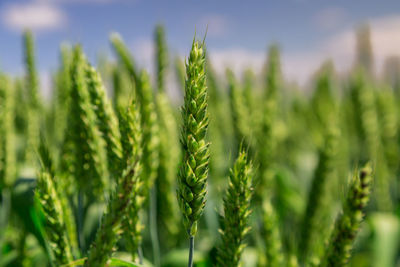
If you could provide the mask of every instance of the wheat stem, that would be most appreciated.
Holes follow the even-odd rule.
[[[188,267],[193,267],[193,260],[194,256],[193,258],[194,252],[194,236],[190,236],[189,239],[189,252]]]

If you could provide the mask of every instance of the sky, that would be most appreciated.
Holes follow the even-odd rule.
[[[222,73],[228,64],[237,72],[249,67],[260,69],[265,61],[267,48],[271,43],[278,43],[282,52],[282,65],[286,79],[302,82],[306,81],[324,60],[329,58],[333,60],[338,71],[344,71],[352,66],[354,54],[354,29],[363,22],[371,25],[372,39],[377,70],[381,69],[383,60],[390,55],[400,55],[400,1],[396,0],[272,0],[160,0],[156,1],[146,0],[0,0],[0,70],[19,75],[23,70],[22,42],[21,34],[24,29],[29,28],[35,33],[38,70],[44,79],[48,79],[50,73],[57,68],[60,44],[66,41],[70,43],[81,43],[90,60],[94,61],[99,53],[112,54],[109,42],[109,35],[113,32],[119,32],[140,64],[145,68],[152,69],[153,53],[153,34],[155,25],[159,23],[165,24],[169,48],[173,55],[187,55],[195,32],[201,38],[208,26],[206,40],[209,54],[217,71]]]

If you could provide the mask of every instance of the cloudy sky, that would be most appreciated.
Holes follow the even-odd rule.
[[[282,50],[284,72],[287,77],[302,82],[318,67],[322,60],[332,57],[338,70],[343,71],[351,66],[354,52],[354,28],[361,23],[367,22],[371,25],[376,64],[378,69],[386,55],[400,54],[400,1],[396,0],[377,1],[373,0],[247,0],[160,0],[156,1],[146,0],[0,0],[0,68],[10,73],[22,73],[21,31],[29,27],[36,33],[38,64],[41,73],[48,73],[57,66],[59,44],[64,41],[82,43],[87,54],[93,61],[100,50],[111,54],[108,39],[110,33],[115,31],[120,33],[143,66],[150,68],[152,53],[152,35],[156,23],[162,23],[166,26],[169,45],[173,54],[187,55],[195,29],[201,37],[208,25],[207,43],[210,55],[217,69],[222,71],[228,63],[237,71],[248,66],[260,67],[263,63],[267,46],[273,42],[279,43]]]

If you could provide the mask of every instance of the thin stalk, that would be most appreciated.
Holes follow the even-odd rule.
[[[194,236],[190,236],[189,239],[189,254],[188,267],[193,267],[193,262],[194,246]]]
[[[1,190],[1,196],[2,202],[0,210],[0,249],[3,250],[3,246],[5,242],[5,233],[6,227],[8,224],[10,213],[11,204],[10,206],[11,198],[11,196],[9,188],[5,188]]]
[[[140,244],[137,250],[139,262],[140,265],[144,264],[143,263],[143,252],[142,247]]]
[[[83,205],[83,193],[81,189],[79,189],[78,196],[77,218],[78,234],[78,238],[80,251],[83,255],[84,251],[84,246],[83,227],[84,208]]]
[[[150,195],[150,211],[149,215],[150,225],[150,234],[152,245],[153,255],[154,265],[157,267],[161,266],[160,265],[160,249],[158,236],[157,225],[157,204],[156,185],[154,185],[151,190]]]

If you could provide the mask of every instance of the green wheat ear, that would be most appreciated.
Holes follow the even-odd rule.
[[[128,106],[129,102],[129,97],[131,93],[134,89],[134,85],[131,81],[130,77],[127,72],[125,68],[118,63],[113,67],[112,75],[113,95],[113,104],[114,108],[117,108],[121,106]]]
[[[137,154],[140,159],[142,156],[142,152],[141,148],[142,138],[140,123],[140,113],[137,104],[133,100],[127,108],[120,108],[119,113],[119,121],[121,136],[121,141],[123,149],[123,163],[133,154]],[[135,183],[134,193],[131,196],[131,201],[128,207],[127,214],[123,220],[123,226],[124,236],[126,240],[126,245],[129,252],[131,253],[133,261],[137,260],[137,252],[141,244],[143,226],[140,220],[139,213],[143,207],[144,197],[142,194],[144,184],[141,178]]]
[[[314,175],[308,197],[307,205],[302,224],[300,240],[298,249],[300,258],[302,262],[307,262],[308,258],[314,254],[319,241],[318,236],[322,236],[325,224],[323,223],[323,219],[329,206],[329,196],[328,185],[337,178],[336,172],[337,164],[336,159],[338,152],[339,133],[337,129],[331,126],[331,128],[326,135],[325,146],[319,151],[319,161],[316,169]]]
[[[254,97],[255,85],[256,77],[252,69],[248,69],[244,72],[243,83],[243,94],[244,102],[246,107],[246,111],[249,117],[249,123],[250,127],[254,127],[254,120],[253,116],[251,116],[255,110],[255,95]]]
[[[140,116],[133,101],[126,110],[119,113],[120,117],[121,147],[121,161],[118,166],[125,169],[122,173],[120,177],[117,177],[117,187],[115,191],[112,195],[102,219],[101,226],[97,232],[95,240],[91,246],[85,266],[104,266],[110,257],[121,234],[124,233],[127,238],[127,247],[136,251],[139,246],[141,238],[141,225],[139,219],[139,211],[143,202],[142,197],[140,194],[143,187],[141,175],[141,162],[142,152],[141,145],[142,137],[140,125]]]
[[[144,149],[142,158],[143,172],[142,176],[145,177],[145,185],[143,195],[147,197],[156,177],[156,173],[158,165],[158,143],[159,145],[157,116],[154,98],[150,82],[150,78],[146,71],[137,72],[133,58],[129,52],[129,51],[118,34],[113,33],[110,38],[114,49],[124,67],[132,79],[135,87],[135,91],[141,114],[141,125],[143,132],[143,136],[142,140]]]
[[[16,164],[15,146],[14,119],[13,111],[14,105],[12,90],[11,84],[9,78],[4,75],[0,75],[0,167],[0,188],[8,187],[12,185],[16,177],[16,173],[15,162]]]
[[[90,95],[92,104],[95,110],[97,117],[97,124],[106,143],[108,163],[109,168],[114,178],[119,178],[123,170],[121,165],[122,155],[121,139],[119,130],[117,117],[112,107],[112,105],[106,95],[106,90],[103,85],[100,75],[92,66],[86,66],[86,76],[88,88]]]
[[[247,115],[246,108],[242,92],[239,88],[239,84],[233,72],[228,69],[227,72],[227,76],[229,87],[229,96],[233,128],[234,128],[235,142],[234,146],[239,147],[240,142],[244,142],[245,146],[249,147],[250,143],[250,139],[251,131],[249,125],[249,119]]]
[[[275,157],[277,149],[277,140],[275,132],[276,126],[278,105],[279,103],[279,89],[281,85],[281,72],[279,50],[277,46],[273,45],[269,49],[267,69],[265,76],[265,87],[264,97],[262,100],[261,110],[262,112],[260,126],[260,133],[257,139],[259,148],[258,153],[259,174],[258,177],[259,182],[255,190],[255,200],[260,203],[266,193],[273,193],[271,188],[274,186],[275,166]]]
[[[147,198],[156,178],[158,165],[159,165],[158,149],[159,145],[159,127],[157,121],[157,113],[152,90],[150,83],[150,77],[146,71],[142,71],[140,75],[140,84],[136,87],[137,97],[140,106],[141,118],[141,125],[143,132],[142,147],[143,145],[143,155],[142,160],[143,170],[144,190],[143,195]]]
[[[57,144],[61,144],[63,140],[65,134],[67,121],[66,119],[68,111],[68,105],[70,93],[71,83],[70,69],[71,65],[71,48],[66,44],[62,44],[60,49],[60,53],[61,63],[59,69],[56,74],[55,81],[53,102],[54,104],[54,119],[52,127],[54,128],[54,139]]]
[[[280,54],[279,47],[276,45],[272,45],[269,47],[268,56],[267,71],[265,79],[266,79],[266,97],[270,99],[276,99],[279,90],[281,85],[282,80],[281,73]]]
[[[251,211],[250,204],[253,192],[252,186],[253,178],[253,173],[252,163],[248,161],[247,155],[245,151],[241,150],[237,159],[233,167],[230,171],[229,182],[228,188],[225,195],[224,202],[224,214],[222,224],[220,231],[222,240],[222,243],[219,247],[217,256],[218,266],[227,266],[231,267],[240,266],[240,261],[241,255],[245,247],[243,241],[246,235],[250,230],[248,222]]]
[[[26,31],[24,34],[25,59],[26,77],[26,84],[28,92],[29,100],[32,107],[37,108],[40,106],[39,91],[39,81],[35,63],[34,48],[34,42],[32,33],[30,31]]]
[[[134,81],[136,86],[141,83],[140,82],[140,78],[137,71],[135,67],[135,63],[128,49],[125,45],[121,37],[118,33],[115,33],[111,34],[110,39],[112,45],[119,59],[124,66],[124,67],[127,71]]]
[[[85,70],[86,62],[82,52],[80,46],[76,46],[73,53],[73,60],[71,70],[71,94],[70,109],[68,121],[68,139],[73,147],[71,149],[72,157],[73,173],[81,190],[85,192],[99,196],[105,195],[103,189],[107,187],[108,179],[107,162],[105,146],[106,145],[97,126],[97,118],[90,99],[90,95],[87,86],[87,82],[85,78]]]
[[[270,201],[267,199],[263,201],[262,212],[263,221],[262,228],[262,236],[264,241],[265,249],[265,255],[261,256],[262,264],[258,266],[274,267],[278,267],[282,265],[283,258],[282,247],[282,243],[280,231],[279,226],[279,220],[275,210]]]
[[[63,217],[62,220],[64,223],[66,230],[66,234],[68,238],[69,243],[73,253],[78,251],[78,245],[77,232],[75,220],[71,206],[69,202],[66,182],[65,179],[67,178],[60,175],[59,176],[51,154],[47,145],[43,137],[42,137],[39,144],[38,151],[40,158],[42,169],[48,173],[52,178],[53,184],[60,203]]]
[[[25,64],[25,73],[26,71],[25,87],[27,91],[28,101],[28,107],[29,111],[27,114],[27,127],[26,132],[27,136],[26,161],[31,164],[31,163],[35,162],[35,156],[34,151],[38,146],[39,142],[40,122],[39,111],[41,105],[39,95],[39,81],[35,63],[34,48],[34,42],[32,33],[29,31],[24,32]]]
[[[206,135],[208,126],[207,97],[208,99],[207,91],[205,69],[205,53],[204,44],[194,40],[188,61],[186,65],[186,75],[184,103],[181,111],[183,123],[181,135],[181,140],[184,153],[183,160],[179,174],[177,195],[181,210],[183,215],[184,225],[190,238],[191,250],[190,248],[189,263],[190,266],[192,259],[194,237],[197,232],[197,224],[204,209],[205,204],[206,188],[208,172],[209,154],[209,144],[206,140]]]
[[[159,124],[159,165],[157,171],[157,176],[155,188],[157,199],[157,218],[158,232],[162,237],[164,247],[171,247],[176,245],[176,238],[179,231],[179,227],[177,223],[179,220],[179,209],[175,193],[175,189],[177,169],[180,158],[180,149],[178,128],[173,108],[165,88],[167,69],[168,71],[168,57],[166,40],[163,26],[157,25],[155,34],[156,54],[157,78],[157,92],[155,99]]]
[[[39,147],[39,151],[42,168],[38,175],[37,184],[36,195],[41,205],[41,207],[45,215],[45,228],[47,240],[54,258],[53,261],[57,266],[68,263],[73,260],[72,252],[68,236],[68,227],[66,224],[63,205],[59,197],[58,191],[55,185],[55,172],[49,152],[42,142]]]
[[[157,207],[159,215],[158,217],[159,233],[168,241],[169,245],[174,244],[174,239],[179,231],[179,227],[176,222],[179,222],[179,209],[176,197],[175,196],[175,190],[177,169],[181,154],[179,142],[179,135],[176,120],[173,113],[172,107],[167,95],[163,92],[160,92],[156,97],[160,129],[159,136],[160,140],[159,153],[159,164],[156,183],[157,197]]]
[[[352,116],[353,114],[359,140],[360,140],[358,152],[366,158],[371,160],[376,165],[375,176],[375,189],[373,193],[376,197],[373,198],[380,210],[391,210],[393,206],[392,200],[390,197],[390,191],[389,176],[387,172],[387,162],[382,157],[383,154],[381,140],[379,132],[379,120],[377,112],[375,93],[370,81],[363,69],[359,69],[355,72],[351,82],[351,94],[353,105]]]
[[[165,92],[165,81],[166,75],[165,75],[168,68],[168,58],[166,40],[164,27],[161,25],[157,25],[155,33],[156,52],[156,56],[157,60],[156,59],[157,73],[157,89],[161,92]]]
[[[321,266],[345,266],[347,263],[351,255],[351,250],[359,228],[364,216],[363,209],[368,203],[370,195],[370,190],[372,179],[372,169],[368,163],[359,173],[354,176],[345,202],[343,205],[343,213],[337,218],[334,229],[330,238],[328,244],[324,258],[323,258]]]
[[[98,230],[95,239],[90,248],[87,259],[84,266],[91,266],[95,267],[100,266],[105,266],[115,249],[115,246],[122,232],[122,224],[123,218],[129,214],[128,210],[131,203],[137,193],[136,189],[139,177],[140,161],[138,155],[132,154],[128,162],[128,167],[123,171],[122,175],[119,179],[116,191],[112,194],[107,207],[103,215],[100,228]]]
[[[50,173],[43,171],[38,175],[36,194],[40,202],[43,211],[45,215],[45,227],[47,240],[54,257],[54,263],[57,265],[65,264],[73,260],[72,253],[66,233],[66,226],[63,219],[62,207],[53,183]]]

